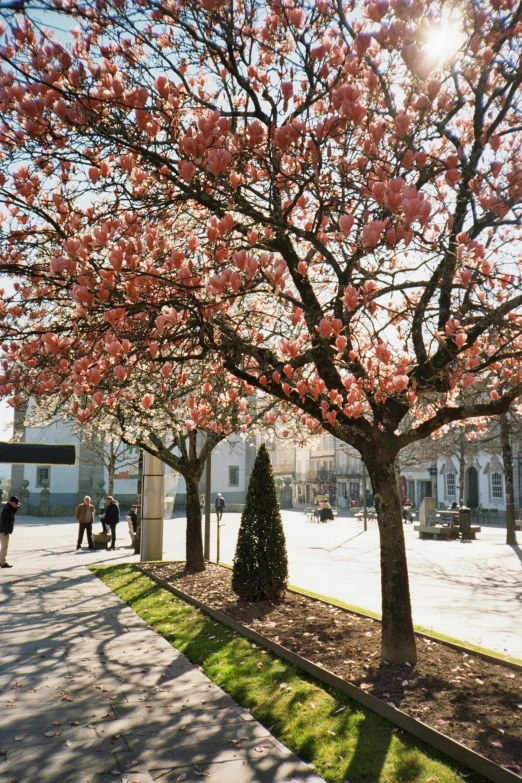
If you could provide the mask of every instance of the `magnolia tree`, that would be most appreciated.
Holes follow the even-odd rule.
[[[176,470],[184,478],[186,494],[186,566],[189,571],[205,570],[199,485],[206,464],[216,446],[230,436],[244,436],[259,431],[277,414],[271,401],[252,400],[249,405],[241,384],[226,373],[204,369],[202,377],[187,377],[187,373],[155,373],[149,362],[140,368],[135,367],[130,379],[122,385],[114,373],[120,365],[114,363],[103,376],[97,366],[77,359],[69,369],[70,381],[58,394],[42,394],[39,388],[43,372],[48,379],[51,371],[46,356],[42,354],[36,358],[31,374],[24,373],[24,398],[31,400],[29,424],[35,426],[47,424],[59,418],[77,420],[78,435],[87,439],[93,452],[99,456],[109,471],[109,494],[113,494],[110,469],[114,478],[115,458],[124,451],[128,455],[128,446],[138,446]],[[75,351],[81,350],[82,344],[78,338],[74,346]]]
[[[4,162],[0,195],[5,203],[2,264],[18,277],[16,293],[3,299],[5,370],[1,391],[16,403],[26,375],[47,351],[49,366],[37,380],[39,394],[51,394],[77,372],[70,354],[77,349],[92,380],[85,393],[96,397],[97,371],[118,373],[123,385],[131,380],[134,356],[150,356],[161,373],[162,362],[217,363],[249,388],[263,391],[295,412],[299,425],[312,432],[322,428],[359,451],[371,477],[380,530],[383,623],[382,654],[387,661],[416,661],[395,459],[400,450],[453,421],[502,413],[522,392],[522,301],[519,258],[522,181],[521,136],[521,5],[513,0],[478,0],[468,3],[421,0],[371,0],[361,4],[339,0],[177,1],[99,0],[93,9],[74,0],[40,1],[33,14],[29,0],[17,16],[10,14],[0,49],[1,146]],[[459,391],[479,381],[481,392],[470,404],[460,404]],[[61,28],[57,37],[39,24],[42,17]]]

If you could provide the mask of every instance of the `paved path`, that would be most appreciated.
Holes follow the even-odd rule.
[[[14,567],[0,572],[0,783],[106,783],[113,781],[140,783],[208,780],[213,783],[322,783],[322,779],[315,775],[229,697],[190,664],[188,660],[163,639],[86,569],[86,565],[130,556],[131,550],[121,549],[113,553],[74,553],[75,525],[20,519],[11,538],[9,560]]]
[[[420,540],[412,525],[404,525],[414,620],[418,624],[455,638],[517,657],[522,659],[522,636],[520,619],[522,615],[522,546],[510,547],[505,545],[505,530],[483,527],[478,539],[472,542]],[[348,518],[339,518],[326,524],[309,523],[302,512],[284,511],[283,515],[289,560],[290,580],[292,584],[316,593],[329,596],[372,611],[381,612],[381,599],[378,531],[376,523],[370,523],[368,532],[364,532],[362,523]],[[184,559],[184,518],[165,521],[165,558]],[[228,564],[233,560],[240,518],[240,514],[224,514],[221,536],[220,559]],[[215,558],[215,541],[216,521],[212,514],[213,545],[211,555]]]

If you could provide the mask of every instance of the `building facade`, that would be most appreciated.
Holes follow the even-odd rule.
[[[210,466],[211,484],[211,502],[214,503],[218,493],[222,493],[228,510],[233,510],[244,504],[249,481],[255,460],[256,452],[256,441],[246,441],[238,435],[233,435],[216,446],[207,462]],[[177,486],[175,508],[180,510],[185,508],[186,490],[184,479],[180,474]],[[206,467],[200,483],[200,493],[204,495],[206,486]]]
[[[409,498],[418,509],[424,497],[436,497],[437,506],[448,506],[455,502],[461,502],[475,510],[489,511],[502,517],[506,507],[505,476],[500,444],[493,441],[484,449],[470,441],[456,453],[453,442],[443,437],[435,441],[424,441],[409,452],[401,452],[397,462],[397,473],[403,500]],[[370,481],[364,474],[363,466],[357,451],[331,436],[323,433],[312,449],[294,448],[276,438],[268,442],[275,477],[283,500],[282,505],[305,506],[311,505],[317,495],[328,494],[331,500],[341,508],[353,503],[361,506],[365,485],[368,505],[373,503]],[[515,505],[519,514],[522,507],[522,450],[516,437],[513,443],[514,461],[514,485]]]
[[[24,412],[15,412],[14,431],[16,438],[24,443],[74,445],[76,449],[76,463],[70,466],[41,464],[13,464],[11,470],[11,492],[22,500],[24,514],[52,516],[65,516],[73,513],[77,505],[88,494],[98,506],[100,498],[108,495],[108,472],[97,450],[87,441],[80,438],[68,422],[58,421],[46,426],[24,427]],[[115,467],[113,493],[123,508],[127,508],[136,500],[138,475],[138,449],[128,448]]]

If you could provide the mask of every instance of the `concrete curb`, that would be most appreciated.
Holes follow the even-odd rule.
[[[146,567],[140,564],[134,564],[139,571],[182,600],[198,608],[217,621],[227,626],[296,666],[328,686],[340,691],[365,707],[378,714],[422,741],[468,767],[494,783],[521,783],[521,777],[468,748],[400,710],[380,700],[305,658],[274,642],[187,594],[160,578],[148,573]]]

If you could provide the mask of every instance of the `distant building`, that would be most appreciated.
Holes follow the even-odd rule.
[[[364,480],[362,463],[358,454],[354,449],[328,434],[322,434],[314,448],[298,448],[287,444],[276,438],[267,442],[275,478],[284,499],[282,505],[289,506],[285,496],[291,497],[291,506],[311,505],[317,495],[328,495],[331,501],[345,508],[352,500],[358,504],[362,501]],[[291,493],[285,493],[285,487],[291,487]]]
[[[89,443],[79,438],[74,432],[71,424],[59,421],[44,427],[23,427],[24,412],[15,412],[14,432],[23,442],[30,443],[57,444],[75,444],[77,457],[75,466],[66,466],[41,464],[11,465],[11,492],[24,500],[23,505],[23,514],[38,515],[43,512],[53,516],[70,515],[85,495],[90,495],[97,505],[100,498],[108,493],[108,474],[98,454],[90,448]],[[116,466],[113,493],[124,509],[136,500],[138,472],[138,449],[129,449],[123,469]],[[48,497],[48,509],[42,506],[42,490]]]
[[[233,435],[221,442],[213,451],[210,458],[211,484],[211,502],[214,503],[218,492],[225,498],[226,508],[244,504],[249,481],[256,455],[256,446],[254,441],[246,441],[238,435]],[[179,476],[176,494],[175,508],[180,509],[185,507],[186,492],[185,483],[183,477]],[[200,494],[205,493],[206,480],[204,471],[200,485]]]
[[[362,463],[357,451],[330,435],[324,433],[313,448],[296,448],[276,438],[267,442],[283,506],[288,504],[289,497],[293,506],[311,505],[318,494],[326,494],[342,508],[353,501],[358,505],[362,503],[364,481]],[[455,454],[454,444],[443,437],[435,441],[427,439],[408,452],[402,452],[398,459],[398,476],[402,498],[409,498],[418,509],[424,497],[435,497],[439,506],[447,506],[460,501],[460,460]],[[485,449],[471,441],[465,446],[462,496],[464,504],[478,511],[489,511],[492,519],[503,520],[506,506],[504,468],[499,444],[493,440]],[[522,450],[516,437],[513,442],[515,503],[519,515],[522,505]],[[367,477],[367,502],[372,503],[371,484]]]
[[[25,412],[15,412],[14,434],[25,443],[75,444],[77,456],[76,464],[72,466],[46,465],[11,465],[11,492],[24,499],[24,514],[62,516],[71,514],[85,495],[90,495],[97,506],[101,497],[108,494],[108,472],[102,463],[100,456],[88,441],[75,434],[73,424],[59,421],[44,427],[23,427]],[[212,454],[211,473],[213,502],[218,492],[222,492],[228,507],[244,503],[246,492],[256,453],[254,442],[247,443],[238,436],[233,436],[217,446]],[[139,448],[130,446],[115,468],[113,494],[123,508],[128,508],[137,498]],[[165,465],[165,508],[168,515],[174,508],[184,508],[186,495],[184,480],[172,467]],[[42,490],[48,498],[48,507],[42,505]],[[204,492],[205,474],[199,491]]]

